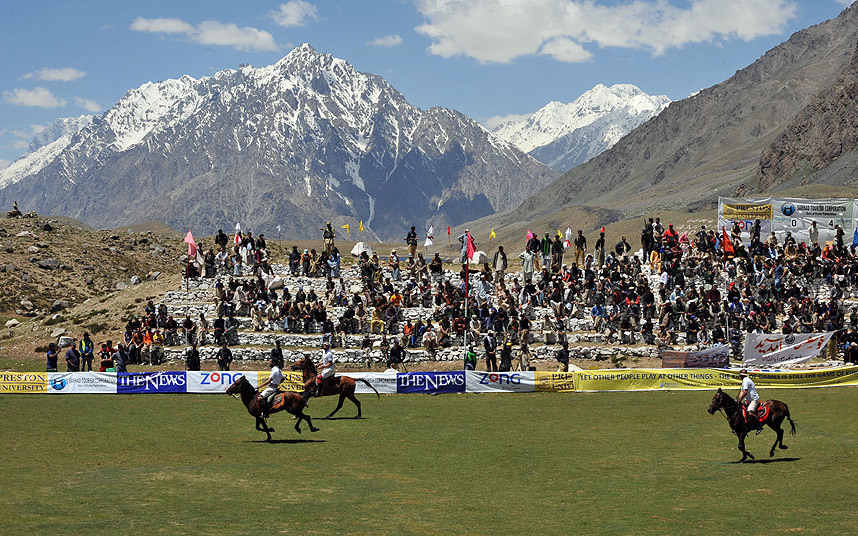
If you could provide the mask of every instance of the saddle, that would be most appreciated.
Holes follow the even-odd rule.
[[[767,404],[761,404],[757,411],[757,417],[759,424],[763,425],[768,418],[770,413],[770,406]],[[742,412],[743,418],[745,423],[748,424],[748,419],[747,406],[744,404],[742,404]]]

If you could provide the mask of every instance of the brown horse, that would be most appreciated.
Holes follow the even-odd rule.
[[[226,393],[234,396],[239,394],[250,415],[256,418],[256,429],[267,433],[267,441],[271,441],[271,432],[276,431],[268,426],[266,421],[261,415],[259,393],[243,375],[227,388]],[[300,425],[303,420],[307,421],[312,432],[320,430],[312,425],[311,417],[302,412],[307,402],[299,393],[289,391],[276,393],[272,406],[268,411],[269,415],[284,410],[298,417],[295,427],[296,432],[301,433]]]
[[[719,410],[723,409],[729,424],[734,433],[739,437],[738,449],[744,454],[740,462],[745,462],[748,457],[753,460],[754,456],[745,449],[745,438],[755,427],[746,423],[743,414],[737,402],[719,388],[712,400],[708,412],[712,414]],[[780,426],[785,418],[789,420],[791,427],[790,435],[795,435],[796,431],[795,424],[791,418],[787,405],[780,401],[774,400],[767,400],[758,408],[758,413],[767,405],[770,412],[762,424],[767,425],[776,432],[777,436],[770,450],[770,457],[774,456],[776,446],[784,450],[788,448],[783,442],[784,429]]]
[[[355,379],[347,376],[336,376],[324,381],[321,396],[339,395],[339,401],[337,406],[325,419],[329,419],[342,408],[344,399],[349,398],[357,407],[358,412],[355,418],[361,418],[361,404],[355,396],[356,383]],[[296,371],[302,371],[305,389],[315,391],[316,385],[317,370],[311,359],[305,356],[300,359],[291,366],[291,370]],[[380,398],[379,392],[366,380],[362,378],[356,379],[362,382],[371,388],[376,392],[378,398]]]

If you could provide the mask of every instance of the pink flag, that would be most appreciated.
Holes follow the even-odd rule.
[[[196,257],[197,247],[194,238],[190,230],[183,241],[188,244],[188,257]]]
[[[529,240],[534,237],[534,234],[530,231],[529,230],[526,236],[526,240]]]
[[[473,260],[474,254],[476,251],[475,245],[472,237],[468,231],[467,236],[467,242],[466,251],[468,260]]]

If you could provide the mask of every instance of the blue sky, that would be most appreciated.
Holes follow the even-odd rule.
[[[0,168],[24,153],[32,135],[57,118],[106,111],[129,89],[148,82],[188,75],[199,77],[246,63],[256,66],[272,64],[302,42],[349,61],[357,70],[381,74],[413,104],[422,108],[441,106],[456,109],[490,126],[503,117],[531,113],[553,100],[568,103],[597,84],[632,83],[651,94],[665,94],[675,101],[726,79],[798,30],[837,16],[851,0],[418,0],[288,0],[284,2],[197,0],[128,2],[123,0],[39,1],[8,0],[0,9]]]

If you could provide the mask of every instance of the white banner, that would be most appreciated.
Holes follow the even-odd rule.
[[[466,392],[533,392],[535,389],[535,375],[533,371],[511,372],[496,372],[466,371]]]
[[[744,363],[750,365],[774,365],[805,362],[816,356],[822,351],[834,332],[825,332],[823,333],[799,334],[756,334],[750,333],[746,335],[744,347]]]
[[[115,394],[117,391],[116,373],[89,372],[57,372],[55,373],[48,373],[47,392],[58,394],[93,393],[110,393]]]
[[[266,380],[269,374],[264,372],[258,373],[255,371],[186,371],[187,383],[187,393],[224,393],[229,386],[241,377],[245,376],[254,388],[258,387],[258,376],[263,375]]]
[[[361,378],[367,381],[380,393],[394,394],[397,393],[397,373],[377,372],[346,372],[348,373],[337,374],[337,376],[347,376],[357,380]],[[356,381],[356,393],[374,393],[373,390],[361,381]]]
[[[741,238],[744,244],[750,244],[750,228],[758,218],[761,224],[761,241],[765,242],[771,232],[775,232],[779,243],[783,243],[786,231],[790,231],[797,242],[809,243],[809,233],[812,222],[816,222],[819,243],[822,247],[828,242],[834,242],[837,224],[844,230],[844,244],[848,248],[852,243],[855,222],[858,212],[855,199],[812,199],[769,197],[745,198],[727,198],[719,197],[718,222],[718,234],[724,226],[730,234],[734,220],[742,230]]]

